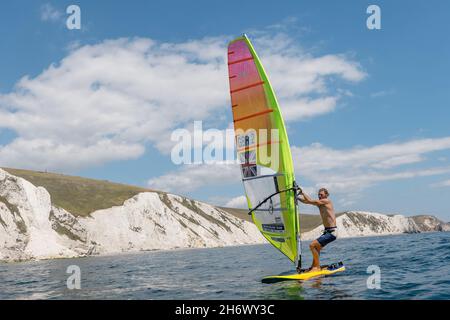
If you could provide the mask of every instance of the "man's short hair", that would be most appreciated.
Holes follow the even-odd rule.
[[[320,193],[321,191],[325,192],[326,196],[329,196],[329,193],[327,189],[325,188],[320,188],[318,192]]]

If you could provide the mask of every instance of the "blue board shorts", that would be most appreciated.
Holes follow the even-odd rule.
[[[337,238],[337,236],[336,231],[337,227],[330,227],[328,228],[326,227],[322,235],[318,238],[316,240],[320,243],[321,247],[325,247],[328,244],[336,240]]]

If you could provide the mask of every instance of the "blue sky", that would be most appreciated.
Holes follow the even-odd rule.
[[[224,56],[227,41],[245,32],[252,38],[273,83],[286,118],[298,182],[312,193],[321,185],[328,186],[338,210],[360,210],[407,214],[434,214],[450,222],[450,204],[442,200],[450,196],[450,131],[448,127],[450,94],[450,42],[448,38],[448,1],[436,1],[431,5],[418,1],[337,2],[327,1],[285,1],[281,3],[253,1],[197,1],[193,2],[123,1],[77,1],[82,13],[82,30],[68,30],[65,25],[67,1],[2,1],[0,13],[0,165],[34,169],[44,169],[167,190],[217,204],[241,204],[243,192],[236,167],[176,166],[170,162],[170,132],[177,128],[190,128],[194,120],[202,120],[205,127],[226,130],[231,121]],[[382,30],[366,29],[366,9],[369,4],[379,4],[382,14]],[[310,72],[308,77],[295,72],[304,69]],[[301,207],[302,212],[314,212],[314,208]],[[171,73],[180,68],[180,75]]]

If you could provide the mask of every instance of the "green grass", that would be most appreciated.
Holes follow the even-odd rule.
[[[97,180],[80,177],[63,175],[62,174],[7,168],[1,168],[11,174],[23,178],[36,186],[42,186],[50,193],[53,204],[70,212],[76,216],[86,216],[95,211],[121,205],[128,199],[141,192],[152,191],[148,189],[101,180]]]

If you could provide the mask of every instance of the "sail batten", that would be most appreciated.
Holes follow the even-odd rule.
[[[250,41],[245,35],[230,42],[228,49],[228,65],[231,101],[236,141],[236,148],[241,166],[241,174],[248,205],[254,223],[268,241],[292,261],[297,262],[300,248],[298,244],[299,230],[299,224],[295,199],[294,181],[295,179],[291,153],[287,133],[275,94],[265,71]]]

